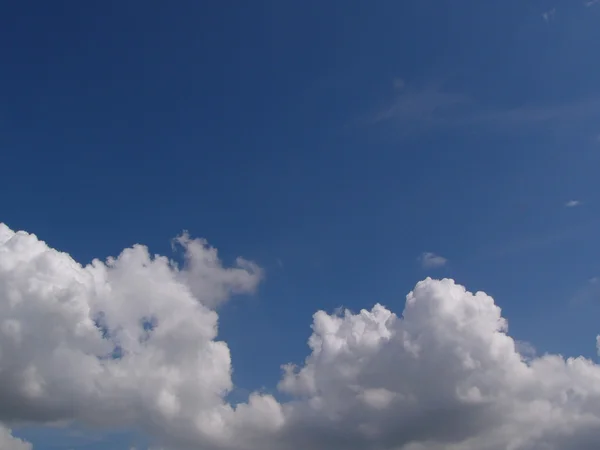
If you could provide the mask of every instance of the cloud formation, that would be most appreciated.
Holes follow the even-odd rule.
[[[67,420],[105,427],[136,426],[153,435],[165,449],[280,450],[345,448],[363,450],[593,450],[600,440],[600,366],[585,358],[521,355],[494,300],[483,292],[471,293],[450,279],[420,281],[408,295],[402,316],[381,305],[355,313],[347,311],[332,315],[320,310],[314,314],[308,356],[302,365],[285,364],[279,390],[291,398],[284,402],[269,395],[253,392],[246,403],[233,406],[224,399],[232,388],[230,355],[227,344],[217,339],[218,314],[213,308],[232,294],[253,291],[260,279],[260,269],[254,263],[238,261],[236,268],[223,268],[213,248],[186,235],[177,241],[187,254],[184,268],[162,256],[153,257],[140,245],[124,250],[118,257],[81,266],[68,255],[52,249],[34,235],[0,226],[0,420],[8,425],[21,421],[44,422]],[[30,450],[30,445],[12,438],[7,428],[0,428],[0,449]]]
[[[418,260],[422,266],[422,267],[427,269],[431,268],[435,268],[443,266],[447,263],[447,259],[441,256],[431,252],[424,252],[419,256]]]
[[[10,429],[0,424],[0,449],[5,450],[32,450],[32,445],[20,439],[13,437]]]
[[[581,204],[582,203],[578,200],[570,200],[565,203],[565,206],[570,208],[580,206]]]
[[[232,428],[232,420],[239,426],[251,419],[253,408],[262,406],[264,399],[258,396],[238,411],[223,402],[223,397],[232,387],[229,349],[225,343],[216,340],[218,315],[211,308],[231,293],[251,292],[259,281],[260,271],[254,263],[238,259],[236,268],[224,268],[218,260],[216,251],[200,240],[194,240],[185,235],[176,240],[184,249],[186,263],[183,269],[165,257],[152,257],[145,246],[137,245],[104,262],[96,260],[84,268],[66,254],[50,248],[33,234],[13,231],[0,224],[0,420],[7,422],[22,421],[43,422],[76,419],[89,424],[108,426],[133,424],[155,430],[159,433],[209,445],[224,439]],[[260,426],[269,427],[266,416]]]

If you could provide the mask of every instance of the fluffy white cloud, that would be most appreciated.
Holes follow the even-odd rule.
[[[20,439],[13,437],[10,429],[0,424],[0,449],[5,450],[31,450],[32,448],[31,444]]]
[[[353,448],[485,450],[518,449],[522,450],[553,449],[593,449],[600,440],[600,367],[583,358],[565,359],[551,354],[527,361],[516,350],[515,341],[506,334],[507,326],[492,298],[481,292],[471,294],[451,280],[437,281],[426,278],[408,295],[404,315],[401,319],[379,304],[370,311],[333,316],[322,312],[315,314],[312,335],[309,342],[312,352],[301,369],[286,366],[280,389],[305,399],[294,405],[289,418],[291,428],[307,430],[301,435],[304,447],[323,447],[322,442],[336,442],[335,448]]]
[[[151,257],[146,248],[140,245],[124,250],[118,258],[109,258],[105,263],[96,260],[84,268],[66,254],[50,248],[35,236],[24,232],[15,232],[0,224],[0,421],[50,421],[76,419],[92,424],[105,425],[140,424],[160,434],[209,445],[228,438],[234,418],[239,425],[253,418],[252,408],[264,408],[264,397],[255,397],[238,412],[222,401],[223,397],[232,387],[229,349],[225,343],[217,341],[217,313],[207,307],[222,301],[227,294],[253,291],[260,277],[260,270],[252,263],[240,259],[236,268],[223,268],[214,251],[202,241],[192,240],[185,234],[178,242],[185,249],[186,267],[181,269],[165,257]]]
[[[223,268],[214,249],[185,235],[176,241],[186,251],[186,264],[182,269],[164,257],[151,257],[143,245],[127,249],[118,257],[84,267],[30,235],[0,226],[0,420],[10,423],[22,420],[42,422],[74,419],[93,425],[136,425],[152,433],[166,449],[190,449],[285,450],[342,448],[368,450],[593,450],[600,441],[600,367],[585,358],[565,359],[557,355],[521,356],[493,299],[480,291],[474,295],[452,281],[425,279],[409,294],[401,318],[381,305],[356,313],[330,314],[320,311],[315,314],[309,345],[311,352],[301,367],[286,364],[279,388],[292,399],[282,403],[271,396],[254,393],[242,404],[233,408],[223,398],[232,387],[230,354],[226,344],[217,340],[217,314],[213,308],[232,294],[253,291],[262,276],[257,265],[240,259],[234,268]],[[14,440],[6,429],[0,429],[0,444],[7,439],[20,450],[29,445]]]

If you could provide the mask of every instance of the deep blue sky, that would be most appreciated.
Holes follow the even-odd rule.
[[[111,255],[139,241],[157,253],[170,253],[169,239],[185,229],[217,246],[226,262],[240,254],[266,267],[267,279],[256,297],[233,300],[221,313],[221,336],[229,342],[240,397],[246,389],[275,388],[280,364],[305,358],[312,314],[318,309],[371,307],[378,300],[401,314],[405,294],[424,276],[451,276],[472,290],[486,290],[503,307],[514,337],[532,342],[538,350],[593,356],[599,293],[587,281],[600,273],[598,228],[600,221],[600,58],[600,4],[587,7],[581,1],[430,1],[182,1],[174,2],[5,1],[0,10],[0,218],[12,228],[30,231],[84,263]],[[126,448],[132,437],[115,435],[87,448],[62,432],[29,431],[24,433],[39,449]],[[449,259],[446,267],[424,271],[416,258],[427,250]],[[569,199],[582,202],[576,207],[564,207]]]

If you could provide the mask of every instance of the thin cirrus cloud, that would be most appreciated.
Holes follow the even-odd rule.
[[[595,276],[586,281],[575,293],[571,299],[571,302],[577,304],[581,304],[593,302],[594,303],[600,301],[600,277]]]
[[[565,203],[565,207],[571,208],[576,207],[581,205],[581,201],[577,200],[570,200]]]
[[[432,252],[424,252],[419,256],[418,260],[423,268],[429,269],[432,268],[436,268],[441,267],[447,264],[448,260],[445,258]]]
[[[589,359],[547,354],[539,356],[509,336],[507,324],[493,298],[482,292],[473,293],[449,279],[420,281],[408,295],[401,315],[379,304],[356,313],[345,310],[333,313],[318,311],[314,314],[307,358],[301,365],[285,364],[278,388],[288,401],[260,392],[249,393],[245,402],[233,405],[226,398],[234,387],[231,377],[233,364],[227,343],[218,339],[218,306],[234,294],[251,293],[262,280],[259,266],[244,260],[230,268],[222,266],[215,249],[187,235],[177,240],[187,256],[183,268],[163,256],[151,257],[146,247],[139,245],[123,250],[119,256],[84,266],[30,234],[0,224],[0,424],[0,449],[31,450],[31,445],[12,436],[8,427],[16,422],[41,423],[73,422],[105,429],[130,427],[145,431],[157,445],[170,450],[289,450],[342,448],[352,450],[531,450],[594,450],[600,440],[600,366]]]
[[[451,129],[463,127],[482,127],[486,129],[500,131],[516,131],[525,127],[553,124],[569,125],[600,114],[600,98],[589,98],[562,104],[520,106],[508,109],[500,109],[484,104],[468,94],[445,89],[442,83],[431,84],[420,87],[411,86],[397,77],[393,82],[394,92],[393,99],[387,104],[369,115],[368,122],[372,124],[393,124],[399,126],[399,130],[410,134],[427,132],[433,129]]]

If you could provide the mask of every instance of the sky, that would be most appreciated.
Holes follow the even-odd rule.
[[[600,369],[597,344],[600,310],[600,59],[600,1],[546,0],[268,1],[89,2],[33,0],[3,4],[0,10],[0,230],[0,406],[0,447],[7,450],[253,449],[460,450],[591,450],[600,435]]]

